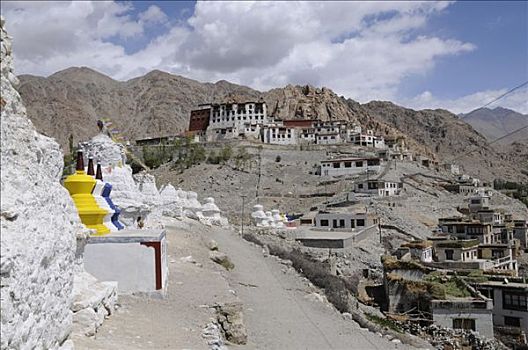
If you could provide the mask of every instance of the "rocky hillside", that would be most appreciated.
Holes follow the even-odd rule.
[[[461,115],[461,118],[467,123],[490,140],[494,140],[525,126],[528,126],[528,115],[519,113],[510,109],[499,107],[493,109],[483,108],[478,109],[466,114]],[[524,129],[503,140],[499,143],[507,144],[524,139],[528,138],[528,129]]]
[[[97,133],[96,122],[98,118],[109,117],[124,136],[130,139],[161,135],[176,134],[186,129],[190,110],[198,104],[223,98],[232,93],[254,96],[258,96],[258,92],[248,88],[221,81],[214,84],[199,82],[159,71],[153,71],[143,76],[124,82],[117,81],[88,68],[70,68],[54,74],[46,78],[26,75],[19,76],[21,83],[19,90],[28,108],[28,113],[38,129],[48,135],[54,136],[65,147],[68,143],[68,139],[72,134],[75,142],[93,137]]]
[[[190,111],[201,103],[213,102],[263,99],[267,103],[270,115],[280,118],[287,118],[355,121],[386,136],[404,137],[415,152],[443,161],[452,160],[454,154],[459,154],[473,147],[480,149],[470,158],[462,158],[468,172],[491,179],[506,169],[507,176],[518,174],[493,148],[487,146],[485,138],[450,112],[443,110],[428,110],[416,111],[398,106],[388,102],[371,102],[363,105],[339,96],[329,89],[309,86],[288,86],[263,92],[224,81],[214,83],[204,83],[159,71],[153,71],[143,76],[122,82],[114,80],[89,68],[68,68],[46,78],[26,75],[20,76],[21,84],[19,90],[27,106],[29,115],[39,131],[56,138],[66,148],[68,141],[71,134],[75,142],[88,139],[97,133],[96,120],[103,117],[109,117],[124,136],[132,140],[139,138],[180,133],[187,128]],[[484,171],[476,171],[485,167]]]
[[[503,177],[525,179],[527,178],[519,172],[520,168],[509,158],[499,152],[492,146],[488,144],[488,140],[469,125],[449,111],[440,109],[432,110],[428,109],[417,111],[399,106],[390,102],[375,101],[362,105],[373,118],[385,123],[409,136],[421,144],[428,147],[434,151],[441,162],[454,162],[462,166],[465,171],[486,180],[490,180],[496,177]]]

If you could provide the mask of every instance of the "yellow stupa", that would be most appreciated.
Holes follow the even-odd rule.
[[[82,223],[89,228],[97,231],[96,235],[104,235],[110,233],[110,229],[103,224],[103,219],[108,213],[107,211],[99,207],[95,199],[92,194],[92,192],[96,184],[96,180],[91,176],[85,173],[84,168],[83,154],[79,151],[77,155],[77,164],[75,174],[69,176],[64,180],[64,185],[70,194],[78,211]]]

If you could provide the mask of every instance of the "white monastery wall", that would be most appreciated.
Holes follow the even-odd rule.
[[[1,194],[1,254],[0,263],[1,327],[2,333],[0,347],[4,349],[31,349],[36,348],[55,349],[61,347],[72,330],[72,313],[71,309],[76,245],[76,234],[83,230],[68,191],[59,183],[63,166],[63,156],[58,144],[52,139],[37,133],[32,123],[27,117],[25,108],[15,87],[19,83],[12,69],[11,41],[4,29],[4,20],[1,19]]]

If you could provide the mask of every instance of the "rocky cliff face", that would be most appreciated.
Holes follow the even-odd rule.
[[[12,70],[11,41],[4,29],[4,20],[1,19],[1,197],[1,251],[0,268],[2,349],[55,349],[62,345],[70,333],[72,325],[72,313],[70,309],[74,276],[76,234],[82,229],[68,192],[59,183],[63,165],[63,158],[58,144],[52,139],[39,134],[26,115],[26,110],[15,87],[18,81]]]

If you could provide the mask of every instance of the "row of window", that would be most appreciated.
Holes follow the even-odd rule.
[[[249,117],[243,116],[244,117],[239,116],[235,118],[234,116],[230,118],[231,117],[225,117],[219,118],[217,117],[212,119],[212,123],[218,123],[227,121],[227,122],[231,121],[240,120],[253,120],[251,119],[260,120],[264,120],[264,116],[263,115],[257,116],[259,115],[255,115],[253,118],[253,115],[247,116]]]
[[[245,109],[233,110],[226,111],[222,110],[221,111],[215,110],[213,111],[213,115],[216,116],[234,115],[237,114],[244,114],[248,113],[252,115],[253,111],[250,107],[249,110],[246,111]],[[256,114],[260,114],[264,113],[264,111],[259,109],[255,109],[254,113]]]
[[[283,134],[275,135],[277,134],[272,134],[271,137],[271,139],[280,138],[286,138],[287,135],[287,138],[291,138],[292,135],[290,134],[286,134],[288,135]]]
[[[354,167],[364,167],[364,161],[354,161],[356,162],[350,161],[345,161],[344,163],[343,161],[344,168],[349,168],[353,167],[352,163],[354,163]],[[341,168],[341,162],[335,162],[333,163],[323,163],[322,166],[324,167],[328,167],[332,166],[334,168]],[[380,165],[379,161],[377,160],[367,160],[366,162],[367,166],[376,166]]]
[[[452,328],[455,329],[473,330],[474,332],[476,329],[476,323],[475,319],[463,318],[454,318]],[[515,327],[517,328],[521,327],[521,319],[517,317],[504,316],[504,325],[510,327]]]
[[[364,227],[365,225],[365,220],[363,219],[350,219],[350,224],[351,228],[360,227]],[[332,228],[345,228],[345,219],[333,219],[332,222]],[[329,227],[329,220],[327,219],[322,219],[319,221],[321,227]]]

